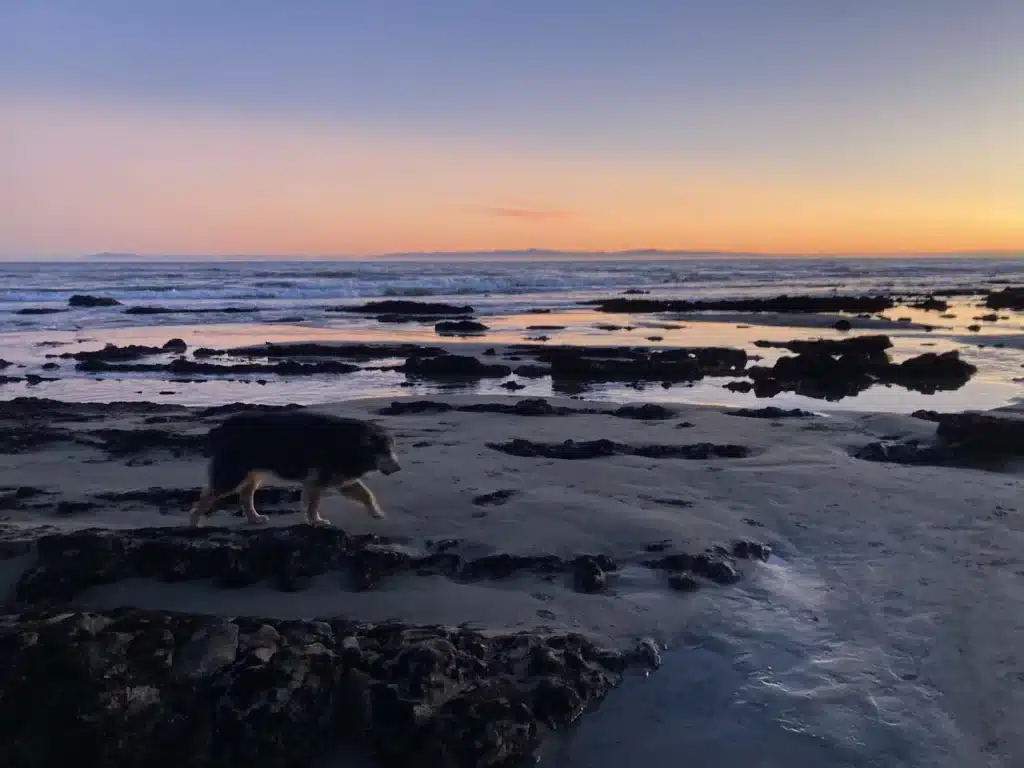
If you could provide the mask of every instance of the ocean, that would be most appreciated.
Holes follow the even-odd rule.
[[[107,344],[161,344],[173,335],[193,346],[228,347],[268,341],[325,340],[399,341],[426,344],[440,341],[430,324],[387,324],[370,317],[328,311],[334,307],[388,298],[417,299],[470,305],[491,331],[479,337],[445,340],[451,343],[520,343],[544,334],[547,344],[672,347],[725,345],[749,347],[755,341],[834,336],[835,332],[821,318],[713,313],[687,317],[675,328],[659,328],[654,316],[626,317],[593,312],[581,302],[642,290],[651,298],[704,299],[770,297],[780,295],[919,294],[968,287],[989,289],[1024,282],[1024,258],[713,258],[630,259],[546,257],[542,260],[482,257],[456,260],[214,261],[85,261],[0,264],[0,358],[10,361],[0,399],[26,395],[85,401],[147,399],[201,406],[231,401],[312,403],[359,397],[428,394],[440,385],[409,384],[396,372],[368,371],[342,377],[275,377],[258,381],[214,376],[186,384],[153,374],[86,375],[65,364],[54,370],[51,354],[97,348]],[[772,398],[772,404],[896,411],[991,407],[1012,403],[1021,395],[1023,319],[1013,312],[974,331],[977,299],[956,302],[946,317],[899,307],[869,328],[893,336],[896,356],[957,349],[980,373],[961,390],[930,395],[880,387],[829,404],[789,393]],[[750,404],[754,396],[724,390],[722,379],[672,388],[609,385],[593,387],[587,397],[606,400]],[[75,293],[116,298],[118,306],[70,309],[68,299]],[[552,395],[550,381],[526,381],[520,395]],[[472,391],[505,395],[497,382],[483,382]],[[155,308],[160,314],[131,314],[129,307]],[[558,331],[531,332],[531,326],[562,326]]]

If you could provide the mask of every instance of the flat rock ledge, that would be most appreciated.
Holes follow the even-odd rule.
[[[543,737],[566,728],[603,700],[631,666],[653,669],[660,665],[659,648],[647,638],[624,650],[606,649],[581,634],[535,630],[507,633],[396,623],[372,624],[335,617],[304,621],[249,617],[216,617],[129,607],[86,613],[67,606],[67,601],[92,586],[137,577],[174,581],[210,579],[221,588],[242,587],[268,578],[280,590],[305,589],[315,576],[340,570],[339,588],[368,589],[403,570],[410,576],[433,572],[464,581],[504,578],[522,572],[570,580],[577,592],[596,593],[613,588],[618,563],[603,554],[568,557],[498,554],[467,561],[454,553],[458,540],[431,543],[432,554],[411,556],[372,536],[353,537],[339,530],[304,526],[251,529],[93,529],[70,533],[47,533],[10,526],[0,529],[0,558],[25,557],[31,561],[0,614],[0,766],[40,768],[56,765],[114,765],[129,768],[301,768],[345,745],[370,753],[382,767],[481,768],[530,764]],[[666,589],[685,594],[705,583],[731,584],[743,577],[737,562],[768,560],[770,548],[757,542],[739,541],[694,555],[673,551],[669,541],[648,545],[636,560],[664,577]]]

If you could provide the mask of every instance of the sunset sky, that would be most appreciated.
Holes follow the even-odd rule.
[[[98,251],[188,254],[328,254],[540,248],[579,250],[662,249],[800,253],[1024,250],[1024,0],[273,0],[4,0],[0,28],[0,256],[66,256]]]

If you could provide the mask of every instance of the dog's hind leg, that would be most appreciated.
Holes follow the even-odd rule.
[[[327,526],[331,525],[331,522],[321,517],[319,513],[319,506],[325,490],[324,486],[308,480],[303,486],[302,495],[302,502],[306,512],[307,521],[310,525]]]
[[[343,486],[339,489],[341,494],[362,504],[371,516],[377,519],[381,519],[385,516],[378,503],[376,498],[370,489],[360,480],[356,480]]]
[[[212,487],[208,487],[202,491],[199,500],[191,508],[189,516],[191,527],[200,527],[203,517],[212,515],[217,502],[226,497],[234,493],[235,489],[226,491],[218,490]]]
[[[267,516],[259,514],[256,510],[254,504],[255,493],[263,482],[263,478],[257,473],[254,472],[249,474],[238,490],[241,509],[245,515],[248,523],[253,524],[258,524],[267,523],[269,519]]]

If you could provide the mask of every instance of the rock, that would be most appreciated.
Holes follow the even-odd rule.
[[[68,303],[70,307],[85,308],[108,307],[117,306],[121,304],[118,300],[108,297],[95,296],[83,294],[74,294],[69,298]]]
[[[925,444],[917,439],[902,441],[875,441],[861,447],[854,452],[854,457],[861,460],[886,463],[894,463],[912,465],[940,465],[948,462],[953,458],[952,453],[932,445]]]
[[[754,384],[749,381],[738,380],[729,382],[724,385],[724,388],[734,392],[743,393],[748,393],[754,389]]]
[[[517,367],[514,372],[518,376],[532,379],[546,377],[550,371],[547,367],[526,364]]]
[[[497,491],[477,496],[473,499],[473,504],[479,506],[498,506],[503,505],[520,492],[510,489],[503,489]]]
[[[996,322],[1000,319],[998,313],[992,313],[983,315],[972,318],[975,320],[986,322]]]
[[[689,592],[696,591],[700,586],[699,581],[691,574],[683,572],[669,574],[668,583],[671,589],[682,592]]]
[[[410,377],[429,378],[435,379],[442,378],[470,379],[493,378],[503,378],[511,374],[512,370],[509,366],[497,364],[487,364],[472,356],[450,355],[436,357],[411,357],[398,369]]]
[[[731,415],[750,418],[771,419],[798,418],[805,418],[814,416],[813,413],[799,409],[793,409],[787,410],[776,407],[764,407],[766,408],[754,409],[744,408],[731,411]]]
[[[852,324],[849,320],[841,319],[833,324],[833,328],[838,331],[842,332],[846,332],[852,329]]]
[[[135,315],[191,314],[251,314],[260,312],[259,307],[219,307],[215,308],[205,307],[194,308],[184,307],[178,307],[150,306],[143,305],[139,306],[130,306],[124,310],[124,314]]]
[[[78,363],[76,369],[84,372],[99,373],[165,372],[174,376],[213,375],[237,375],[270,374],[285,376],[318,375],[325,374],[346,374],[360,370],[359,366],[335,360],[324,360],[306,363],[290,360],[285,360],[267,364],[253,363],[219,364],[202,362],[185,358],[178,358],[167,364],[114,364],[101,359],[91,358]]]
[[[622,295],[646,295],[651,292],[647,290],[637,289],[628,289],[624,291],[623,290]]]
[[[732,550],[733,556],[742,559],[755,559],[767,562],[771,555],[771,547],[759,542],[742,540],[734,543]]]
[[[1007,287],[1002,290],[989,293],[985,300],[985,305],[990,308],[998,310],[1005,309],[1018,310],[1016,311],[1024,310],[1024,288],[1018,287]]]
[[[347,313],[370,314],[388,314],[412,316],[417,315],[471,315],[476,311],[470,306],[462,306],[433,302],[422,302],[406,300],[383,300],[368,302],[362,305],[333,307],[331,311]]]
[[[707,554],[701,554],[693,558],[692,568],[695,573],[721,585],[735,584],[740,578],[740,574],[734,566],[726,560],[712,557]]]
[[[139,345],[118,346],[113,344],[107,344],[101,350],[84,351],[73,353],[64,353],[58,356],[65,359],[74,359],[80,361],[94,361],[119,362],[136,360],[145,357],[160,354],[166,351],[164,348]]]
[[[566,326],[560,325],[527,325],[525,330],[532,331],[558,331],[565,330]]]
[[[456,321],[441,321],[435,325],[435,331],[439,334],[472,334],[485,332],[490,330],[488,326],[482,323],[470,320],[458,320]]]
[[[918,419],[927,421],[938,422],[942,419],[943,415],[933,410],[927,410],[921,409],[911,413],[911,417]]]
[[[161,349],[178,354],[184,354],[187,350],[188,346],[186,342],[179,338],[172,338],[165,343]]]
[[[175,655],[171,673],[181,679],[196,680],[210,677],[235,662],[238,653],[239,637],[239,629],[237,625],[225,619],[217,619],[196,631]]]
[[[516,391],[518,390],[525,389],[525,385],[523,385],[515,381],[509,381],[502,384],[501,385],[502,388],[512,391]]]
[[[978,332],[981,331],[981,326],[976,324],[972,324],[972,325],[967,326],[967,330],[974,332]]]
[[[671,312],[682,313],[710,311],[804,313],[863,312],[879,312],[894,306],[893,299],[884,296],[779,296],[768,299],[703,300],[699,301],[642,299],[603,299],[584,302],[582,304],[594,306],[601,312],[642,314]]]
[[[602,649],[579,634],[488,634],[395,624],[359,624],[338,618],[325,621],[283,621],[272,619],[216,619],[165,612],[125,609],[106,613],[40,612],[0,615],[0,647],[4,652],[0,722],[11,725],[0,744],[0,765],[33,768],[57,765],[272,767],[308,765],[339,742],[372,751],[382,764],[443,768],[508,765],[529,761],[544,734],[566,728],[613,689],[627,664],[652,662],[639,653],[624,655]]]
[[[990,411],[943,414],[939,416],[936,434],[946,445],[953,446],[960,455],[968,454],[979,457],[1007,457],[1024,455],[1024,416],[1011,411]]]
[[[574,566],[574,584],[577,591],[585,593],[597,593],[605,588],[607,579],[604,572],[596,558],[589,556],[582,556],[576,559]]]
[[[34,307],[27,307],[16,310],[14,314],[26,316],[33,316],[48,315],[66,312],[69,310],[62,308]]]
[[[660,668],[662,664],[662,657],[657,642],[650,638],[644,638],[638,642],[636,646],[628,656],[633,661],[652,670]]]
[[[381,415],[397,415],[431,413],[444,413],[454,410],[453,406],[447,403],[431,401],[393,401],[390,405],[382,408],[376,412]]]
[[[754,341],[755,346],[762,348],[781,348],[800,354],[822,354],[832,356],[840,356],[851,355],[872,357],[883,354],[893,346],[890,337],[883,335],[868,335],[836,340],[821,339],[801,340],[795,340],[779,342],[765,341]]]
[[[909,305],[915,308],[930,311],[946,312],[949,308],[948,302],[938,299],[933,296],[930,296],[925,299]]]
[[[641,420],[660,420],[671,419],[676,416],[676,412],[672,409],[656,404],[646,404],[638,406],[632,405],[627,405],[619,408],[612,412],[612,415],[622,418]]]

